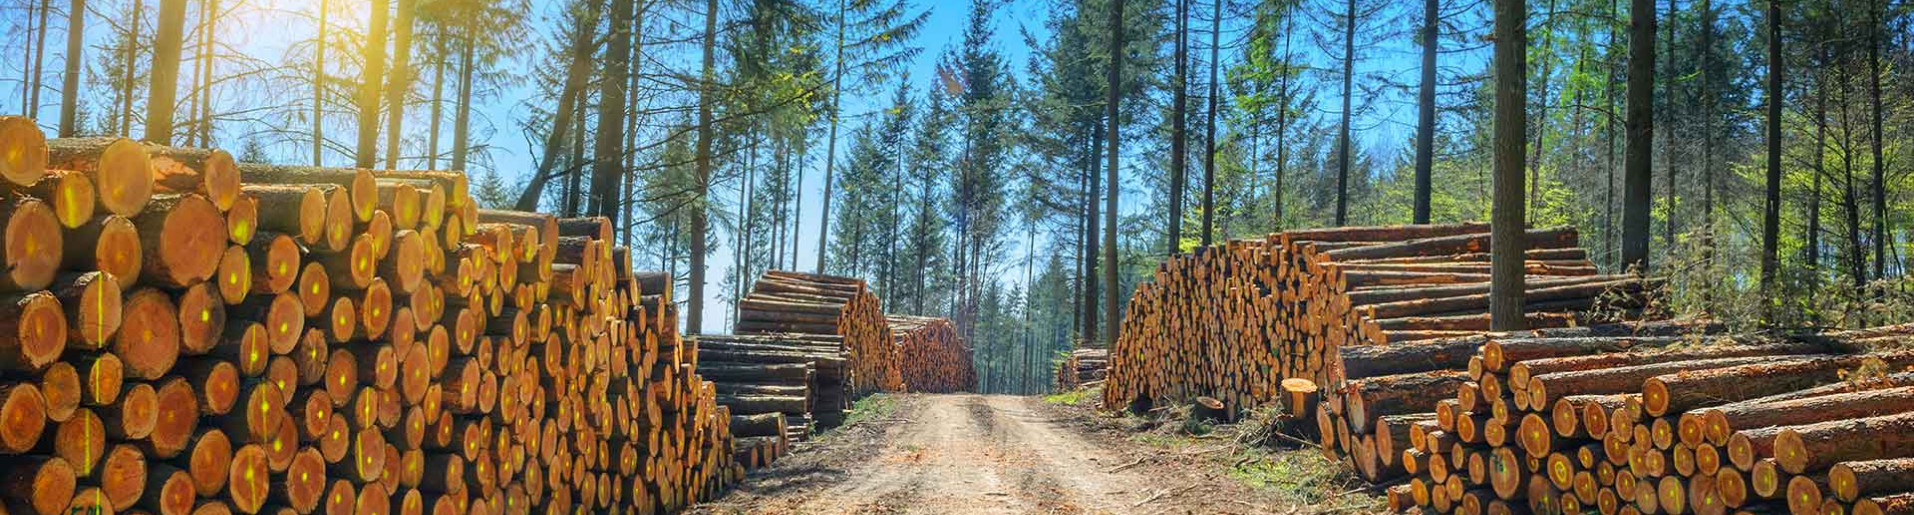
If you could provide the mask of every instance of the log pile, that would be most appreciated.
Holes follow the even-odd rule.
[[[896,342],[897,367],[902,375],[904,391],[934,393],[951,393],[968,391],[974,388],[976,378],[973,366],[971,350],[958,334],[954,325],[946,318],[897,315],[888,315],[887,321]]]
[[[843,350],[840,337],[787,333],[749,335],[699,335],[699,371],[718,386],[720,404],[729,406],[734,416],[781,414],[784,419],[780,432],[754,431],[749,437],[779,437],[787,441],[807,439],[816,425],[837,425],[850,405],[847,382],[851,373],[849,358]]]
[[[895,346],[879,300],[862,280],[816,274],[773,270],[763,274],[753,286],[752,290],[739,304],[740,311],[734,332],[740,335],[771,334],[800,334],[834,336],[840,338],[842,348],[847,354],[852,372],[845,380],[853,399],[881,391],[901,392],[903,380],[897,365]]]
[[[1057,362],[1056,376],[1058,392],[1063,392],[1102,384],[1107,374],[1109,349],[1093,348],[1079,348],[1073,350]]]
[[[85,511],[158,513],[501,513],[672,510],[709,495],[737,477],[727,412],[713,387],[695,374],[695,344],[676,337],[676,319],[663,274],[634,274],[626,250],[613,247],[608,221],[478,210],[458,172],[378,171],[240,164],[218,150],[163,147],[110,138],[46,140],[30,120],[0,116],[0,174],[5,184],[0,315],[0,464],[0,512],[46,515]]]
[[[1451,398],[1440,401],[1433,416],[1382,418],[1377,444],[1396,447],[1385,476],[1406,476],[1407,482],[1389,489],[1391,507],[1462,513],[1529,511],[1535,513],[1719,514],[1724,513],[1863,514],[1908,513],[1914,491],[1914,372],[1914,352],[1873,350],[1914,342],[1914,325],[1795,336],[1600,336],[1576,338],[1490,338],[1472,355],[1468,375]]]
[[[1488,329],[1489,234],[1486,224],[1457,224],[1301,230],[1275,234],[1259,240],[1235,241],[1167,259],[1132,296],[1116,347],[1112,350],[1104,400],[1106,406],[1145,408],[1157,402],[1187,402],[1201,397],[1220,402],[1226,418],[1258,405],[1281,405],[1289,418],[1339,457],[1350,457],[1365,478],[1380,479],[1369,463],[1377,417],[1428,412],[1463,379],[1468,356]],[[1601,318],[1634,315],[1649,284],[1632,276],[1599,275],[1572,229],[1528,230],[1528,322],[1535,329],[1581,327]]]

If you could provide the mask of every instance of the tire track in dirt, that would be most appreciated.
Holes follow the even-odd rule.
[[[1036,398],[987,395],[905,395],[890,418],[849,428],[754,475],[724,500],[696,508],[693,513],[808,514],[887,514],[891,513],[1012,514],[1041,513],[1076,514],[1162,513],[1161,507],[1133,505],[1169,487],[1163,478],[1147,478],[1139,470],[1109,471],[1128,459],[1051,420]]]

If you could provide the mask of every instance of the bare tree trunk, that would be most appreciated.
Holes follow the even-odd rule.
[[[636,107],[641,66],[643,61],[643,50],[644,14],[647,9],[646,5],[640,4],[633,19],[634,24],[631,33],[631,68],[628,79],[627,92],[630,100],[626,115],[628,119],[625,128],[623,183],[623,194],[619,197],[623,215],[622,232],[625,246],[629,247],[634,245],[633,236],[636,221],[634,207],[636,202],[634,197],[637,179],[636,160],[636,138],[638,131],[639,111]]]
[[[1186,196],[1185,185],[1187,174],[1187,163],[1188,50],[1189,0],[1177,0],[1175,4],[1177,21],[1174,45],[1174,74],[1171,80],[1173,90],[1169,194],[1168,233],[1166,255],[1174,255],[1180,251],[1180,241],[1182,234],[1183,201]]]
[[[1627,140],[1625,157],[1622,261],[1624,265],[1644,272],[1648,266],[1652,196],[1653,116],[1655,60],[1656,17],[1654,0],[1631,0],[1626,112]]]
[[[1334,225],[1342,226],[1347,225],[1348,181],[1352,159],[1351,153],[1350,131],[1352,104],[1351,90],[1353,81],[1354,40],[1357,11],[1355,0],[1347,0],[1344,34],[1344,50],[1342,62],[1343,68],[1341,91],[1342,108],[1338,130],[1337,151],[1337,190]]]
[[[122,70],[123,75],[119,84],[121,105],[120,110],[119,137],[130,137],[134,93],[137,89],[133,87],[139,44],[140,28],[145,17],[142,0],[133,0],[132,8],[128,14],[129,22],[129,29],[126,52]],[[325,0],[321,0],[322,7]]]
[[[442,97],[444,81],[445,61],[444,57],[446,52],[443,37],[435,38],[435,56],[431,105],[431,119],[429,124],[427,148],[427,161],[426,170],[436,170],[441,155],[440,151],[439,140],[442,116]]]
[[[156,29],[151,78],[151,92],[148,97],[145,141],[163,145],[170,145],[172,140],[175,105],[183,40],[183,27],[185,15],[186,0],[162,0]]]
[[[312,147],[311,156],[313,167],[323,166],[323,117],[325,66],[325,56],[328,43],[327,38],[328,0],[318,0],[318,22],[317,37],[314,44],[315,62],[312,81],[313,91],[311,142]]]
[[[62,79],[62,94],[60,120],[58,135],[63,138],[77,137],[77,116],[79,81],[84,50],[85,0],[70,0],[67,41],[64,73]]]
[[[1808,287],[1810,292],[1819,286],[1822,273],[1819,267],[1820,261],[1821,207],[1823,191],[1823,177],[1827,174],[1826,157],[1827,100],[1824,80],[1825,76],[1825,59],[1820,63],[1824,69],[1816,73],[1815,111],[1814,115],[1815,131],[1814,178],[1809,205],[1807,233],[1805,237],[1806,254],[1805,259],[1808,272]]]
[[[387,18],[390,0],[371,0],[370,20],[365,38],[364,59],[361,74],[364,81],[358,93],[358,137],[354,165],[361,168],[373,168],[376,162],[379,127],[380,95],[384,82],[384,75]]]
[[[1415,161],[1413,223],[1424,224],[1430,223],[1432,195],[1433,139],[1436,119],[1435,102],[1439,37],[1439,0],[1424,0],[1424,25],[1420,36],[1422,40],[1421,67],[1421,81],[1418,94],[1419,105]]]
[[[1536,121],[1533,125],[1535,132],[1532,156],[1528,164],[1528,194],[1526,199],[1525,216],[1536,211],[1535,202],[1541,199],[1540,188],[1541,183],[1542,157],[1549,121],[1550,84],[1552,75],[1553,56],[1551,48],[1553,32],[1552,26],[1545,32],[1550,37],[1543,39],[1540,59],[1542,63],[1540,73],[1540,100],[1537,105]],[[1556,4],[1554,0],[1550,0],[1546,6],[1545,19],[1553,19],[1556,13]],[[1526,107],[1527,100],[1525,88],[1523,100]],[[1526,41],[1523,53],[1526,57]]]
[[[1122,91],[1121,76],[1125,35],[1123,19],[1124,15],[1124,0],[1114,0],[1111,7],[1110,26],[1109,67],[1107,73],[1106,107],[1108,147],[1107,181],[1105,195],[1103,255],[1104,259],[1103,278],[1107,285],[1104,291],[1104,316],[1111,326],[1104,336],[1104,348],[1114,348],[1121,322],[1117,248],[1117,230],[1120,184],[1119,166],[1121,125],[1120,106]]]
[[[394,19],[393,59],[386,92],[388,109],[384,166],[388,169],[397,169],[400,155],[401,137],[406,99],[415,75],[410,62],[413,33],[413,13],[415,0],[396,0],[396,15]]]
[[[1102,294],[1099,287],[1100,275],[1098,268],[1100,256],[1100,225],[1102,162],[1105,152],[1103,147],[1108,129],[1104,124],[1109,118],[1097,120],[1098,125],[1093,129],[1090,172],[1085,198],[1087,211],[1086,216],[1086,251],[1084,259],[1082,339],[1087,345],[1099,341],[1099,326],[1102,315],[1100,308]]]
[[[844,11],[848,8],[843,0],[839,0],[837,18],[835,69],[832,80],[832,95],[830,107],[830,127],[827,145],[825,172],[823,179],[823,195],[818,240],[816,272],[822,274],[826,269],[834,171],[836,144],[841,112],[842,77],[845,72],[844,59],[844,36],[845,26]]]
[[[218,54],[215,28],[219,26],[219,0],[206,0],[204,20],[200,29],[202,33],[202,74],[199,80],[197,126],[198,146],[205,147],[211,146],[213,88],[214,84],[214,71]]]
[[[550,132],[547,136],[537,170],[514,205],[514,209],[522,211],[535,211],[542,196],[545,187],[557,172],[556,166],[560,152],[568,138],[582,93],[590,77],[590,66],[595,49],[595,28],[604,0],[587,0],[585,17],[577,22],[573,28],[570,60],[567,66],[565,87],[561,90],[558,106],[553,112],[554,120]]]
[[[457,107],[455,115],[453,131],[453,154],[451,158],[451,169],[461,171],[466,170],[469,153],[469,122],[472,109],[472,97],[475,51],[476,26],[474,20],[469,19],[465,22],[460,61],[460,72]]]
[[[1498,331],[1525,330],[1524,305],[1525,206],[1523,196],[1523,161],[1526,132],[1526,5],[1524,0],[1496,0],[1494,19],[1495,120],[1494,127],[1494,200],[1492,210],[1492,235],[1491,326]]]
[[[638,0],[613,0],[609,23],[609,42],[603,59],[605,75],[600,82],[600,96],[594,145],[591,190],[589,197],[592,215],[616,218],[619,199],[619,180],[623,175],[623,152],[624,120],[626,113],[626,89],[631,58],[630,36]]]
[[[31,67],[30,94],[30,108],[26,113],[29,118],[37,118],[40,106],[40,93],[43,88],[44,68],[44,58],[49,27],[50,0],[40,0],[39,5],[36,41],[33,46],[33,62]]]
[[[686,314],[686,334],[700,334],[702,330],[704,296],[707,210],[703,199],[708,193],[713,164],[712,145],[716,135],[713,129],[712,103],[716,101],[711,85],[715,79],[715,51],[718,9],[718,0],[707,0],[706,5],[702,68],[699,92],[698,121],[699,125],[696,152],[697,184],[692,185],[697,198],[692,204],[690,246],[691,253],[689,267],[690,280]]]
[[[1214,0],[1213,3],[1208,86],[1205,142],[1206,147],[1204,170],[1203,227],[1202,245],[1209,246],[1214,242],[1214,194],[1215,162],[1217,150],[1216,131],[1217,98],[1219,93],[1218,82],[1220,35],[1220,21],[1223,16],[1221,0]]]
[[[1775,293],[1773,289],[1779,263],[1778,255],[1781,211],[1782,149],[1782,109],[1785,93],[1782,87],[1783,75],[1782,43],[1781,39],[1782,11],[1779,0],[1767,0],[1768,42],[1767,113],[1767,145],[1766,198],[1763,221],[1763,234],[1760,279],[1760,286],[1764,296],[1772,297]]]
[[[1282,58],[1282,74],[1279,80],[1279,94],[1280,102],[1277,117],[1277,132],[1275,174],[1273,228],[1280,230],[1285,229],[1283,202],[1285,193],[1284,182],[1286,174],[1287,154],[1288,116],[1292,103],[1292,93],[1290,89],[1290,76],[1293,72],[1290,62],[1295,13],[1292,8],[1286,8],[1284,16],[1285,24]]]
[[[1870,0],[1867,5],[1869,12],[1869,94],[1871,118],[1871,129],[1873,213],[1874,275],[1877,279],[1886,277],[1887,242],[1891,237],[1886,228],[1887,218],[1886,189],[1883,149],[1884,114],[1881,89],[1880,48],[1882,44],[1882,4],[1877,0]]]

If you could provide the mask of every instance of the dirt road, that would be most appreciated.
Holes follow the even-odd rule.
[[[814,514],[882,514],[886,513],[967,514],[1077,513],[1083,514],[1248,512],[1225,496],[1235,485],[1224,479],[1172,469],[1160,459],[1141,460],[1145,452],[1090,435],[1036,398],[988,395],[907,395],[896,397],[899,406],[884,419],[848,427],[757,473],[720,501],[697,508],[693,513]]]

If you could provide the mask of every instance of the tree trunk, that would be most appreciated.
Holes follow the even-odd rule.
[[[1782,87],[1783,66],[1781,40],[1782,9],[1778,0],[1768,0],[1767,13],[1768,44],[1767,53],[1769,67],[1767,81],[1767,142],[1766,197],[1763,221],[1763,233],[1760,278],[1760,286],[1764,295],[1772,296],[1774,282],[1779,264],[1778,256],[1781,206],[1782,154],[1782,106],[1785,93]]]
[[[840,0],[838,4],[836,42],[835,69],[832,79],[832,93],[830,109],[830,127],[827,143],[825,170],[823,181],[823,193],[818,240],[816,272],[821,274],[825,272],[828,252],[829,231],[834,173],[836,144],[841,111],[842,77],[845,72],[844,60],[844,32],[846,28],[844,12],[847,8],[844,1]]]
[[[29,99],[30,108],[25,114],[31,118],[37,118],[40,105],[40,93],[43,88],[44,66],[44,57],[47,37],[49,32],[49,14],[51,6],[50,0],[40,0],[38,16],[36,41],[33,45],[33,62],[31,68],[30,92]]]
[[[1654,0],[1630,0],[1630,23],[1626,111],[1627,139],[1625,156],[1622,258],[1623,266],[1645,271],[1648,265],[1652,192],[1653,116],[1655,60],[1656,17]]]
[[[1526,250],[1523,159],[1526,133],[1526,0],[1497,0],[1495,4],[1494,27],[1495,110],[1494,137],[1494,201],[1492,211],[1492,272],[1490,302],[1491,324],[1496,331],[1525,330],[1524,303],[1524,263]]]
[[[77,133],[77,116],[79,83],[81,65],[84,50],[85,0],[71,0],[69,9],[68,34],[63,77],[61,109],[58,136],[64,138],[76,137]]]
[[[626,109],[626,90],[631,54],[630,34],[638,0],[614,0],[610,14],[608,44],[603,60],[605,75],[600,82],[601,87],[596,128],[590,199],[591,214],[617,220],[619,199],[619,179],[624,175],[622,154],[627,150],[622,147]],[[701,119],[701,124],[709,124],[708,120]]]
[[[1180,252],[1180,245],[1187,164],[1188,45],[1188,0],[1177,0],[1175,5],[1177,20],[1174,45],[1174,75],[1171,80],[1173,90],[1169,192],[1168,233],[1166,255],[1174,255]]]
[[[162,0],[156,30],[146,122],[145,141],[163,145],[171,145],[178,76],[183,40],[183,29],[186,0]]]
[[[1351,154],[1350,129],[1352,104],[1351,93],[1353,79],[1354,41],[1357,9],[1355,0],[1347,0],[1344,33],[1344,50],[1342,62],[1341,110],[1336,149],[1338,157],[1336,187],[1337,187],[1334,226],[1343,226],[1347,224],[1348,185],[1348,177],[1351,167]]]
[[[1818,287],[1821,277],[1820,264],[1821,205],[1823,192],[1823,178],[1827,173],[1825,159],[1827,118],[1825,85],[1821,79],[1822,74],[1817,74],[1815,82],[1818,90],[1815,95],[1815,105],[1814,120],[1815,125],[1814,178],[1808,210],[1807,233],[1804,237],[1806,249],[1804,260],[1808,271],[1808,287],[1813,288]]]
[[[441,156],[439,142],[442,114],[442,97],[444,81],[445,63],[444,58],[446,51],[442,35],[435,39],[435,55],[432,95],[427,147],[427,170],[437,170],[439,160]]]
[[[699,93],[698,119],[699,125],[696,149],[697,184],[692,185],[696,199],[692,204],[690,246],[690,280],[687,304],[685,334],[701,334],[702,330],[704,296],[707,212],[704,200],[708,193],[713,164],[712,147],[714,137],[712,104],[715,100],[711,84],[715,77],[715,51],[718,9],[718,0],[707,0],[706,5],[701,82]]]
[[[475,65],[474,61],[476,30],[472,20],[467,19],[464,28],[464,33],[460,43],[462,47],[459,65],[460,71],[457,106],[453,130],[453,154],[451,158],[451,166],[452,170],[465,171],[467,163],[469,149],[468,134],[470,116],[472,109],[472,84]]]
[[[122,76],[118,86],[120,90],[120,106],[119,137],[130,137],[134,91],[133,82],[139,46],[139,31],[145,17],[142,0],[134,0],[128,15],[130,26],[126,40],[127,46],[122,69]]]
[[[212,113],[212,97],[215,59],[217,55],[215,34],[219,16],[219,0],[208,0],[204,6],[206,12],[203,24],[199,29],[202,33],[202,44],[203,74],[199,80],[197,125],[198,147],[211,147]]]
[[[1279,93],[1280,103],[1277,116],[1277,154],[1275,166],[1275,182],[1273,192],[1275,199],[1272,227],[1278,230],[1285,229],[1283,217],[1283,202],[1285,193],[1284,182],[1286,174],[1287,154],[1288,116],[1292,103],[1292,93],[1290,89],[1291,63],[1291,45],[1294,32],[1294,9],[1285,9],[1285,21],[1284,40],[1282,54],[1282,74],[1279,80]]]
[[[1533,153],[1527,165],[1528,181],[1524,223],[1528,223],[1527,214],[1534,212],[1534,203],[1542,199],[1540,192],[1542,159],[1549,119],[1550,86],[1553,62],[1551,48],[1553,28],[1551,23],[1547,28],[1542,44],[1539,95],[1540,100],[1537,105]],[[1550,0],[1544,12],[1544,19],[1553,19],[1556,14],[1556,4],[1554,0]],[[1523,92],[1523,106],[1527,106],[1527,91],[1524,85]],[[1523,52],[1526,57],[1526,38]],[[1527,69],[1525,56],[1523,70]]]
[[[1208,86],[1205,143],[1206,147],[1204,170],[1203,227],[1202,244],[1209,247],[1214,242],[1214,194],[1215,162],[1217,150],[1216,131],[1217,98],[1219,91],[1217,79],[1220,41],[1220,21],[1223,16],[1222,0],[1213,0],[1210,63]]]
[[[1439,27],[1439,0],[1424,0],[1424,26],[1422,31],[1421,78],[1418,95],[1419,106],[1415,161],[1413,223],[1426,224],[1430,222],[1432,194],[1433,139],[1436,118],[1435,105]]]
[[[313,93],[311,140],[312,149],[311,154],[312,166],[323,166],[323,123],[325,56],[327,45],[328,0],[318,0],[318,33],[314,43],[315,59],[312,81]]]
[[[1102,164],[1104,157],[1104,146],[1108,129],[1104,124],[1108,118],[1097,119],[1097,125],[1092,131],[1091,160],[1085,200],[1087,206],[1086,225],[1086,251],[1083,257],[1082,325],[1081,338],[1086,343],[1099,341],[1099,322],[1102,318],[1100,307],[1101,300],[1099,262],[1101,258],[1100,244]]]
[[[1878,0],[1872,0],[1866,5],[1869,12],[1869,95],[1871,119],[1872,178],[1873,208],[1874,278],[1886,278],[1885,262],[1887,251],[1887,241],[1891,238],[1886,229],[1887,218],[1886,187],[1884,172],[1883,140],[1884,118],[1881,87],[1880,51],[1882,36],[1882,6]]]
[[[1110,25],[1109,67],[1107,74],[1106,108],[1108,147],[1108,155],[1105,208],[1103,254],[1104,259],[1103,278],[1107,285],[1104,289],[1104,315],[1112,327],[1104,336],[1105,348],[1114,348],[1121,324],[1117,248],[1117,227],[1119,199],[1120,116],[1122,55],[1124,47],[1124,0],[1114,0],[1111,8]]]
[[[358,93],[358,135],[354,165],[361,168],[373,168],[376,164],[379,127],[380,94],[384,85],[384,75],[387,18],[390,0],[370,0],[370,18],[365,40],[363,63],[361,74],[364,81]]]
[[[414,76],[410,61],[411,48],[413,36],[413,13],[415,0],[396,0],[396,15],[394,19],[393,60],[387,86],[388,117],[386,127],[386,144],[384,165],[385,169],[399,169],[398,162],[400,154],[402,122],[406,98]]]

